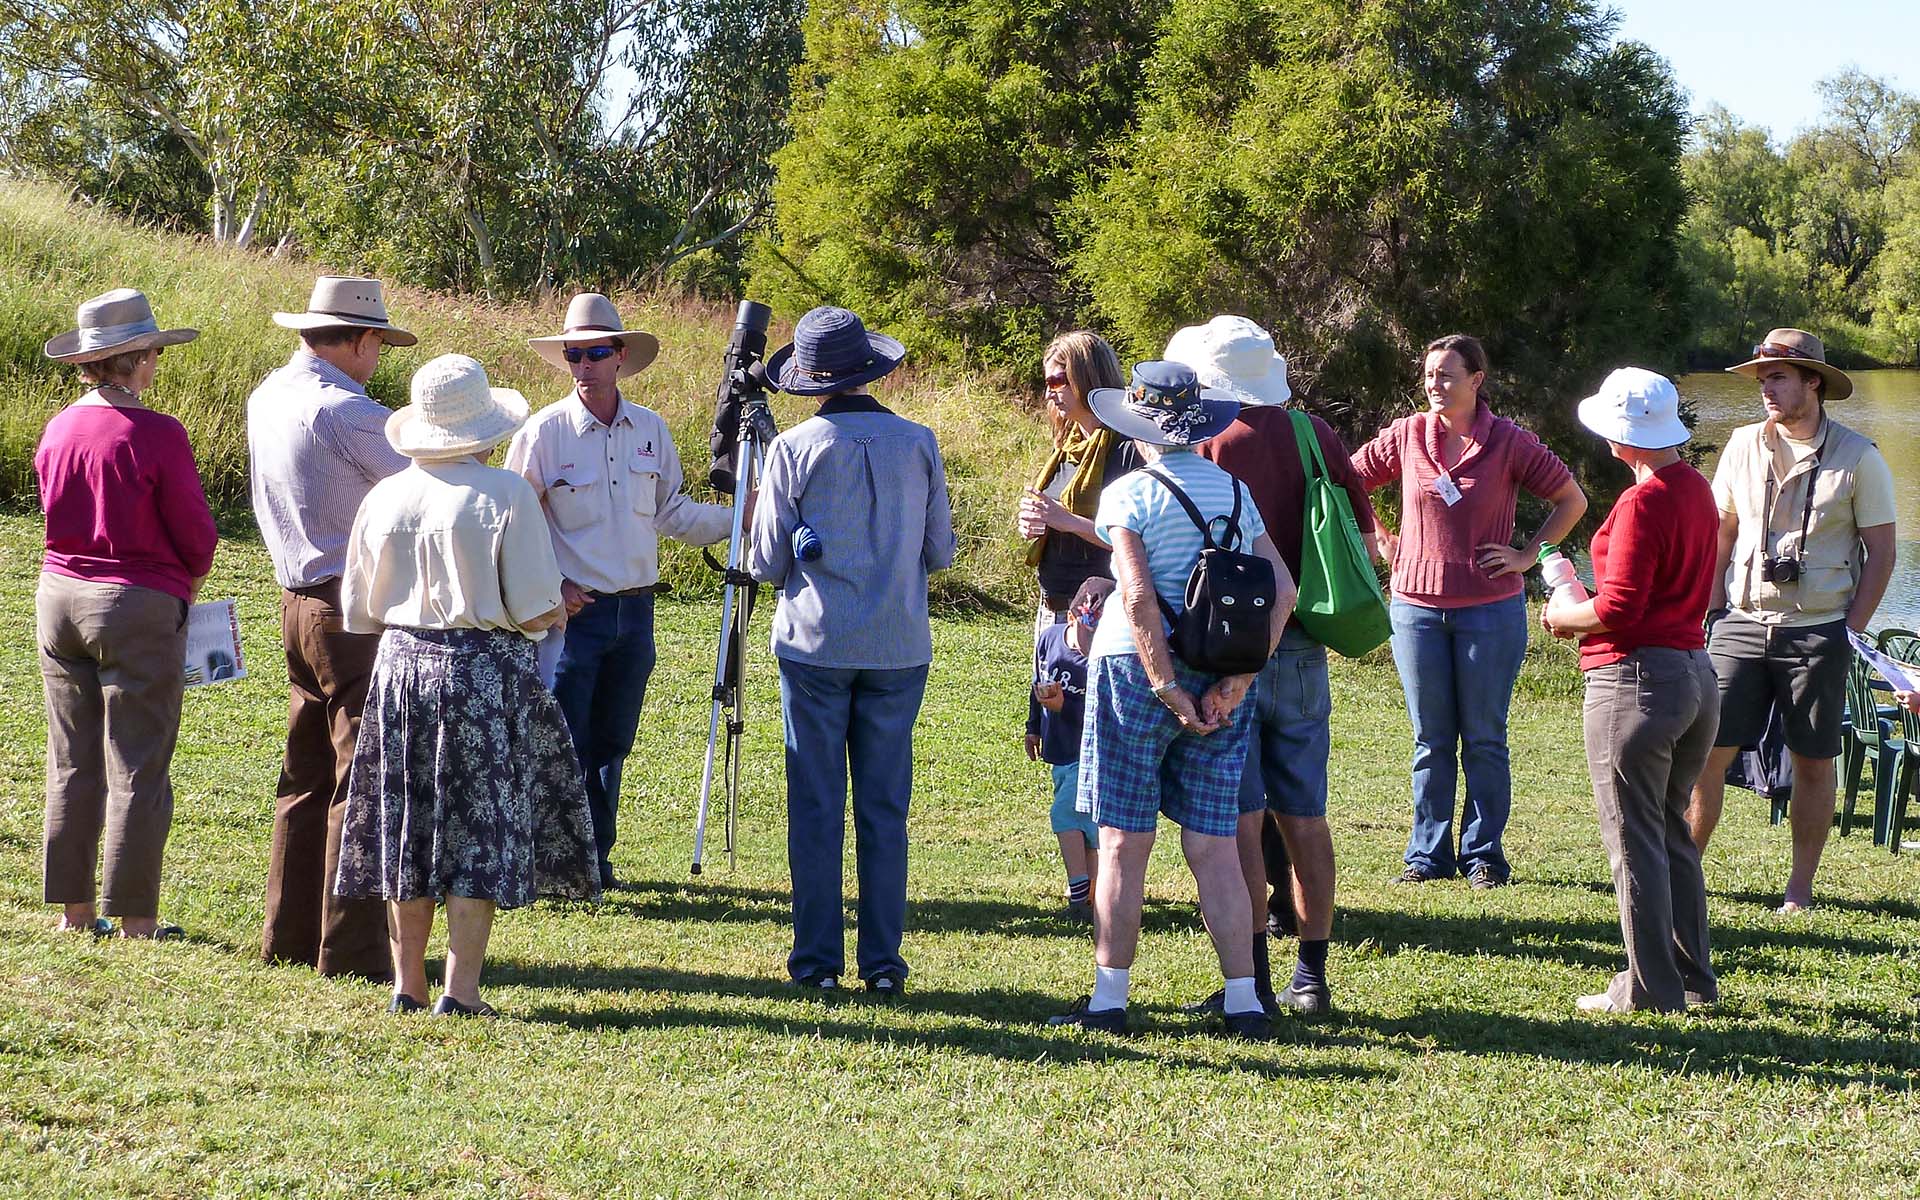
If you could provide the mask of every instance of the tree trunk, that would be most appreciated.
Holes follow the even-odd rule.
[[[258,222],[264,211],[267,198],[267,189],[262,185],[256,185],[251,206],[239,229],[233,236],[233,244],[238,248],[245,249],[250,245],[256,233]]]
[[[217,244],[225,243],[228,238],[233,203],[231,191],[216,179],[213,188],[212,240]]]
[[[490,232],[476,198],[469,198],[468,203],[463,206],[462,215],[474,239],[476,256],[481,274],[481,290],[491,298],[495,271],[495,262]]]

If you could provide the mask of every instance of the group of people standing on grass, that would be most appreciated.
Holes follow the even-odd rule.
[[[1054,1022],[1122,1032],[1138,931],[1141,878],[1158,814],[1178,825],[1226,986],[1189,1009],[1218,1013],[1230,1035],[1264,1037],[1278,1011],[1326,1012],[1334,871],[1326,804],[1331,704],[1325,650],[1288,612],[1300,572],[1306,467],[1288,414],[1285,360],[1253,321],[1224,315],[1174,334],[1160,362],[1138,365],[1124,382],[1116,355],[1090,332],[1057,338],[1043,360],[1056,447],[1020,504],[1018,530],[1034,540],[1041,598],[1027,749],[1055,764],[1054,832],[1060,837],[1071,914],[1091,892],[1096,944],[1094,989]],[[1553,636],[1580,639],[1587,762],[1619,904],[1628,968],[1576,1004],[1581,1011],[1675,1010],[1716,1001],[1700,858],[1718,817],[1725,770],[1737,748],[1757,741],[1774,706],[1784,712],[1795,770],[1793,867],[1781,912],[1804,910],[1832,816],[1849,629],[1864,631],[1892,575],[1894,538],[1891,475],[1873,443],[1825,415],[1852,387],[1811,333],[1777,328],[1734,371],[1759,381],[1765,419],[1733,434],[1711,486],[1682,456],[1688,437],[1672,382],[1642,368],[1620,368],[1578,406],[1579,419],[1634,476],[1592,540],[1593,597],[1556,592],[1540,618]],[[1476,890],[1501,887],[1512,872],[1501,840],[1513,805],[1506,718],[1528,641],[1523,572],[1576,526],[1588,504],[1567,466],[1530,432],[1493,412],[1483,395],[1490,366],[1478,340],[1453,334],[1430,343],[1421,361],[1427,410],[1395,421],[1352,454],[1317,417],[1311,423],[1331,480],[1347,490],[1360,533],[1391,574],[1391,643],[1413,729],[1413,825],[1398,882],[1415,885],[1463,875]],[[1195,522],[1227,522],[1257,554],[1278,561],[1271,659],[1255,676],[1198,678],[1169,653],[1158,598],[1175,606],[1203,543]],[[1291,924],[1299,939],[1292,979],[1275,989],[1266,939]],[[1538,531],[1515,547],[1516,500],[1522,489],[1550,506]],[[1398,484],[1399,534],[1373,515],[1367,493]],[[1098,626],[1092,637],[1051,632],[1060,623]],[[1198,511],[1188,516],[1162,473],[1170,474]],[[1236,862],[1248,899],[1228,898]],[[1049,728],[1078,718],[1079,742]],[[1080,679],[1078,707],[1059,698]]]
[[[1391,642],[1413,728],[1413,825],[1400,882],[1507,883],[1508,706],[1528,642],[1523,572],[1582,518],[1587,501],[1563,461],[1484,398],[1490,364],[1474,337],[1441,337],[1422,356],[1425,410],[1395,421],[1353,454],[1317,416],[1295,426],[1284,358],[1253,321],[1228,315],[1177,332],[1161,358],[1123,371],[1111,347],[1088,331],[1056,338],[1042,362],[1056,442],[1016,515],[1041,587],[1026,749],[1050,764],[1070,912],[1095,926],[1094,988],[1056,1023],[1123,1032],[1148,862],[1161,815],[1177,824],[1225,985],[1197,1004],[1234,1037],[1265,1038],[1277,1011],[1327,1012],[1335,853],[1326,814],[1331,704],[1326,648],[1293,618],[1313,460],[1349,498],[1361,536],[1391,572]],[[545,895],[590,899],[610,887],[621,781],[653,664],[659,535],[707,545],[729,535],[731,510],[691,499],[667,425],[621,390],[660,348],[597,293],[575,296],[560,332],[531,343],[573,386],[538,415],[468,356],[440,355],[414,372],[409,406],[392,413],[365,393],[384,348],[417,340],[390,319],[378,280],[322,277],[303,312],[274,314],[299,342],[247,401],[252,502],[278,583],[291,700],[268,876],[264,957],[392,983],[395,1013],[428,1007],[425,952],[437,903],[447,907],[449,948],[438,1014],[491,1015],[478,983],[494,912]],[[1699,855],[1719,814],[1719,772],[1778,704],[1795,764],[1794,865],[1783,909],[1804,909],[1832,811],[1848,628],[1864,629],[1892,574],[1892,479],[1873,443],[1824,415],[1852,386],[1810,334],[1776,329],[1736,371],[1758,379],[1767,419],[1733,435],[1711,487],[1685,460],[1677,392],[1664,377],[1623,367],[1578,412],[1634,477],[1593,540],[1594,597],[1554,596],[1541,619],[1553,635],[1581,639],[1588,765],[1620,904],[1629,967],[1582,1010],[1677,1009],[1714,1000]],[[855,969],[876,997],[902,994],[913,728],[932,661],[927,576],[952,564],[955,542],[938,444],[870,394],[906,353],[842,308],[809,311],[766,369],[777,386],[820,407],[769,446],[745,545],[747,569],[779,592],[772,633],[783,704],[794,925],[788,975],[809,992],[837,992],[846,969],[840,867],[850,784],[860,887]],[[78,365],[91,390],[50,421],[34,460],[48,531],[36,612],[49,720],[45,900],[63,905],[62,926],[133,937],[179,937],[157,914],[188,607],[211,567],[216,535],[183,427],[141,404],[161,350],[196,334],[160,328],[144,295],[124,288],[81,304],[77,329],[47,343],[48,358]],[[1263,665],[1237,674],[1202,671],[1176,655],[1168,632],[1202,549],[1219,544],[1263,560],[1274,581]],[[1299,937],[1291,978],[1275,987],[1267,930],[1290,925]],[[1549,505],[1540,529],[1513,545],[1520,490]],[[1369,492],[1399,487],[1397,535],[1373,514]],[[96,910],[95,863],[105,836],[104,916]]]

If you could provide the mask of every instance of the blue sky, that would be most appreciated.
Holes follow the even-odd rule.
[[[1847,66],[1856,66],[1911,93],[1920,89],[1920,0],[1669,0],[1611,0],[1609,5],[1622,17],[1617,36],[1643,41],[1668,60],[1679,84],[1689,92],[1696,112],[1717,101],[1748,123],[1761,125],[1783,140],[1820,120],[1821,103],[1816,84]]]

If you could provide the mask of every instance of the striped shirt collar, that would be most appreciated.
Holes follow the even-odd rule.
[[[365,387],[332,363],[310,351],[304,345],[296,348],[288,364],[290,368],[306,371],[322,381],[347,391],[363,396],[367,395]]]
[[[581,399],[577,390],[569,393],[568,402],[571,406],[571,421],[576,434],[584,436],[601,424]],[[635,424],[639,406],[621,396],[612,425],[626,424],[630,427]]]

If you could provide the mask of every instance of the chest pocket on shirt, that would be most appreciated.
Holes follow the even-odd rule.
[[[653,516],[657,511],[657,488],[659,473],[636,459],[622,484],[630,484],[628,501],[634,514],[642,516]]]
[[[594,521],[601,511],[604,502],[600,498],[604,489],[596,472],[590,469],[585,471],[570,470],[561,478],[549,484],[546,493],[547,504],[556,525],[563,531],[575,532]]]

